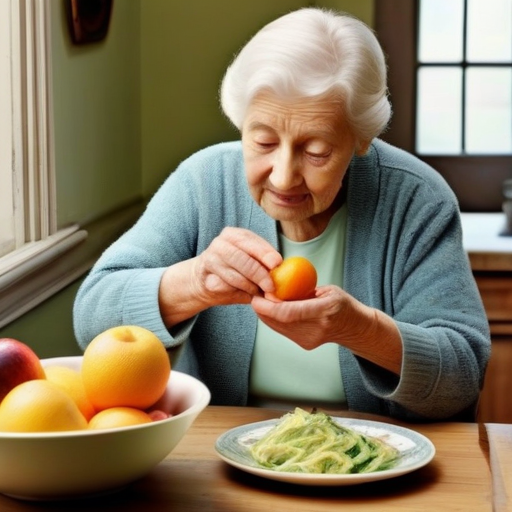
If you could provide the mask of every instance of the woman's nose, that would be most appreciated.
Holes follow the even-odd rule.
[[[296,160],[292,151],[286,148],[280,148],[275,154],[271,173],[270,174],[269,179],[274,188],[281,190],[288,190],[300,184],[301,179]]]

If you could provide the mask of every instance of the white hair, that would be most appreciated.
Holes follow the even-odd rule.
[[[220,93],[221,105],[225,114],[236,127],[241,130],[248,106],[257,94],[267,91],[285,99],[314,98],[333,98],[342,102],[343,112],[354,135],[361,141],[370,141],[384,130],[392,114],[387,91],[387,72],[384,54],[372,30],[361,21],[348,15],[318,8],[302,8],[281,17],[262,28],[241,50],[228,68],[223,79]]]

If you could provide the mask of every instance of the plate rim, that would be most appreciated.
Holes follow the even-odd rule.
[[[354,485],[397,477],[418,470],[431,462],[436,455],[436,448],[433,442],[423,434],[410,428],[382,421],[336,416],[331,416],[333,420],[340,424],[351,428],[374,427],[400,435],[416,443],[416,439],[420,440],[427,449],[427,455],[421,459],[407,466],[392,468],[385,470],[368,473],[348,474],[320,474],[285,472],[277,471],[256,465],[252,466],[230,457],[221,447],[222,440],[234,436],[237,440],[242,434],[246,435],[252,431],[275,425],[282,417],[238,425],[224,432],[217,437],[214,447],[217,455],[229,465],[251,474],[277,481],[303,485],[323,486],[346,485]]]

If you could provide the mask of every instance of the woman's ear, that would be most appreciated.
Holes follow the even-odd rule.
[[[371,139],[370,141],[362,141],[357,144],[357,147],[355,152],[357,156],[364,156],[368,150],[371,143]]]

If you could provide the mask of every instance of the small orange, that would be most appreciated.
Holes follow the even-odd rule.
[[[46,380],[40,379],[25,382],[17,386],[8,393],[0,405],[0,431],[7,432],[50,432],[80,430],[87,428],[87,422],[76,404],[70,396],[55,384]]]
[[[53,382],[70,395],[77,405],[87,421],[89,421],[96,412],[86,393],[80,372],[67,367],[55,365],[57,366],[50,366],[45,368],[46,377],[48,381]]]
[[[274,296],[283,301],[300,300],[312,297],[314,291],[317,283],[317,273],[315,268],[309,260],[303,257],[295,256],[284,259],[282,263],[269,272],[274,282],[275,288]]]
[[[139,409],[127,407],[114,407],[112,408],[104,409],[91,418],[89,422],[89,429],[93,429],[95,430],[116,428],[150,423],[153,421],[149,414]]]
[[[81,370],[82,378],[87,395],[96,411],[114,407],[132,407],[140,409],[147,409],[161,398],[166,388],[171,369],[169,355],[159,339],[153,332],[139,326],[126,325],[108,329],[94,338],[84,352]]]

